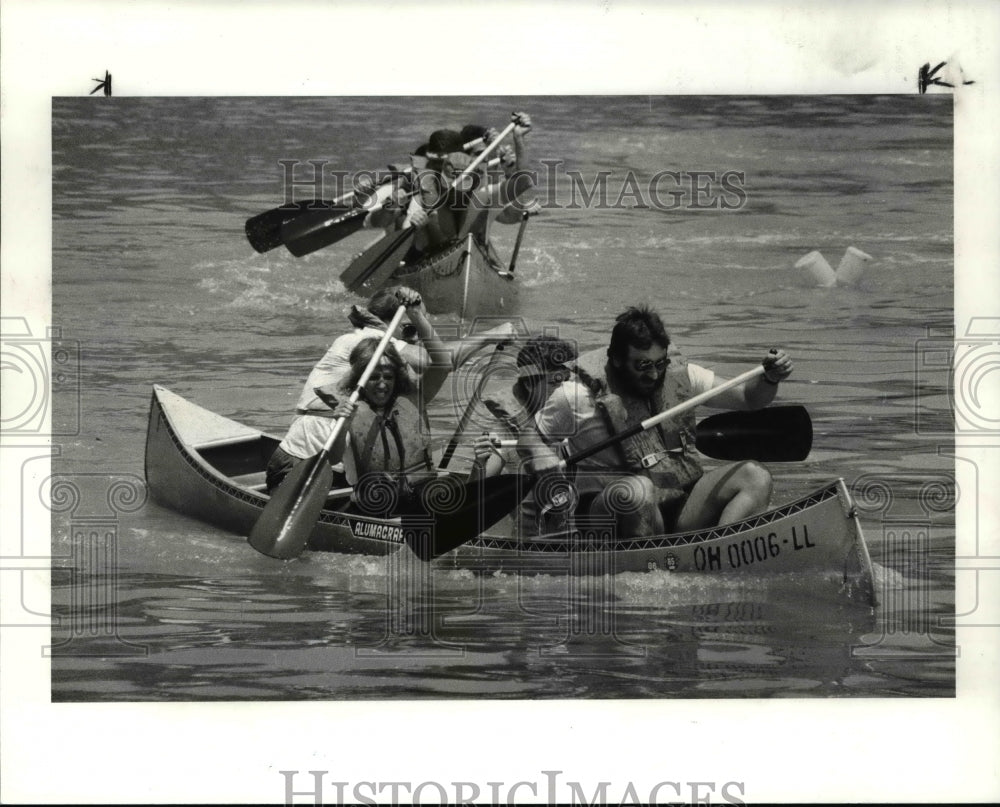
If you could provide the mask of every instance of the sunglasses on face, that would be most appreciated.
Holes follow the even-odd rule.
[[[655,369],[657,373],[664,373],[670,363],[670,358],[665,358],[655,361],[644,359],[632,360],[631,365],[632,369],[638,373],[645,373]]]

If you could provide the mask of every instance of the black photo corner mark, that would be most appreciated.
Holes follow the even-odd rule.
[[[89,94],[92,95],[103,88],[105,97],[110,97],[112,94],[112,77],[109,71],[106,70],[104,79],[94,78],[92,81],[97,82],[97,86],[93,88]]]
[[[925,94],[929,86],[938,86],[954,88],[954,84],[945,81],[941,78],[936,77],[939,70],[945,66],[947,62],[943,61],[931,69],[930,63],[926,63],[919,69],[918,76],[918,88],[919,94]],[[956,66],[958,76],[962,78],[962,85],[970,85],[975,82],[971,80],[966,81],[960,67]]]

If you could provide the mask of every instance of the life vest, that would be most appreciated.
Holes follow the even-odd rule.
[[[664,504],[682,499],[704,472],[692,453],[695,443],[695,416],[692,409],[678,417],[641,432],[579,462],[581,492],[600,490],[624,472],[648,476],[659,492],[659,503]],[[567,449],[571,455],[612,435],[621,433],[650,417],[688,400],[693,395],[685,359],[675,348],[670,349],[671,364],[666,371],[663,385],[652,397],[642,398],[623,392],[605,350],[590,351],[578,357],[576,371],[579,379],[590,391],[594,399],[596,414],[580,425],[576,434],[569,438]]]
[[[366,474],[384,472],[406,478],[418,476],[434,471],[431,457],[429,433],[423,418],[415,404],[407,398],[399,396],[385,414],[379,414],[366,405],[359,406],[349,425],[350,443],[354,465],[359,479]]]

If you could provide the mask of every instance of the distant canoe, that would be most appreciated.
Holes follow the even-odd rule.
[[[513,275],[500,266],[492,265],[484,247],[474,238],[451,243],[433,255],[411,266],[403,265],[392,276],[393,281],[413,288],[420,293],[429,312],[435,314],[455,313],[465,322],[481,316],[510,314],[516,304],[518,288]]]
[[[822,574],[836,577],[871,604],[875,601],[872,565],[851,497],[840,478],[802,498],[741,522],[701,531],[644,538],[616,539],[606,526],[521,541],[501,534],[484,534],[432,562],[437,567],[471,569],[486,572],[599,574],[660,569],[687,573],[765,575],[776,573]],[[160,386],[154,386],[149,416],[144,470],[151,499],[159,504],[245,537],[269,500],[264,492],[264,468],[280,440],[203,408]],[[399,519],[383,519],[325,508],[309,540],[310,550],[386,555],[405,549]]]

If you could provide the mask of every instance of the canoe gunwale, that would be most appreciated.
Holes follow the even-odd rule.
[[[763,528],[777,521],[809,509],[815,505],[839,497],[843,479],[836,479],[823,488],[794,501],[739,522],[700,530],[639,538],[619,539],[609,541],[574,537],[581,533],[594,532],[585,525],[570,533],[558,533],[527,539],[504,538],[487,533],[472,540],[470,544],[492,549],[528,552],[610,551],[615,552],[644,549],[664,549],[701,544],[710,541],[727,538],[750,531]],[[556,543],[554,539],[562,539],[562,543]]]
[[[177,424],[173,423],[158,397],[157,389],[166,389],[158,386],[154,388],[152,407],[158,407],[167,427],[166,432],[175,449],[175,454],[216,490],[232,498],[262,510],[269,500],[268,496],[247,486],[239,485],[217,471],[199,453],[200,446],[188,444],[181,438]],[[345,519],[354,519],[379,525],[400,526],[400,519],[387,519],[333,510],[321,510],[319,522],[341,527]],[[251,435],[226,441],[225,445],[234,446],[243,443],[249,446],[264,441],[278,441],[272,436],[258,431],[255,437]],[[147,485],[155,495],[156,487],[148,484],[150,457],[146,456],[146,471]],[[153,422],[155,413],[151,410],[150,427]],[[207,444],[210,448],[216,445]]]
[[[483,570],[557,573],[562,569],[583,569],[582,574],[652,569],[667,562],[676,549],[678,559],[705,548],[762,534],[769,526],[799,516],[809,525],[828,524],[833,535],[819,544],[826,563],[801,570],[843,573],[844,582],[860,587],[870,605],[876,605],[873,568],[855,507],[843,479],[838,478],[797,499],[740,522],[701,530],[642,538],[616,539],[608,520],[581,523],[576,530],[525,539],[484,533],[433,562],[436,567],[479,568]],[[196,405],[155,384],[151,401],[145,463],[147,486],[153,500],[187,516],[245,535],[268,501],[267,495],[234,482],[197,453],[196,446],[210,441],[192,441],[190,426],[186,435],[182,419],[209,415],[224,426],[247,427]],[[323,509],[308,544],[312,550],[386,556],[401,549],[405,543],[400,520]],[[277,439],[257,430],[246,430],[241,438],[231,439],[228,445],[253,447],[262,465],[267,463],[259,448]],[[572,560],[603,557],[609,562],[579,565]],[[699,569],[701,573],[731,575],[731,569]],[[163,392],[176,399],[165,405]],[[774,568],[778,573],[797,569]]]

